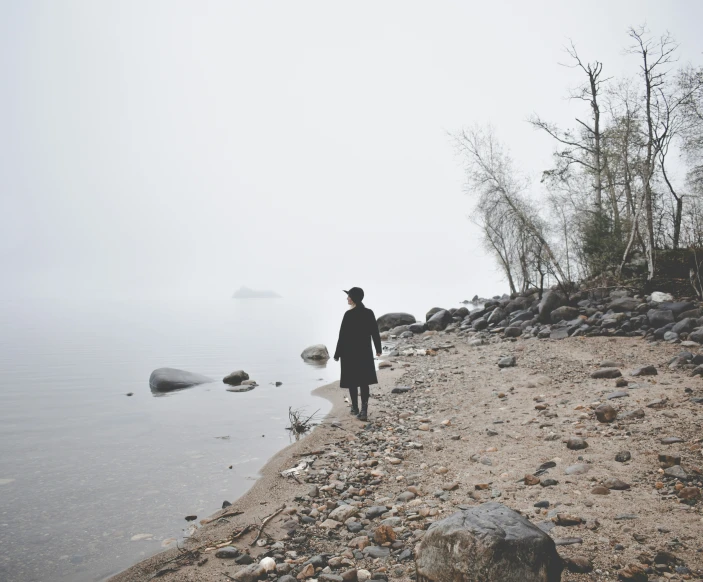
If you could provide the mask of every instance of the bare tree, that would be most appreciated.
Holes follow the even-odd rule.
[[[495,251],[511,285],[511,291],[516,289],[515,280],[519,277],[524,291],[531,283],[538,286],[531,273],[538,269],[552,274],[563,286],[568,280],[547,239],[545,226],[537,211],[526,196],[526,182],[517,172],[510,157],[496,138],[491,128],[484,129],[475,127],[460,131],[454,138],[458,153],[464,157],[468,181],[467,188],[469,192],[478,196],[476,207],[482,223],[486,245]],[[539,279],[544,280],[541,273]]]
[[[529,121],[534,127],[544,131],[556,140],[562,147],[556,151],[557,165],[555,172],[562,174],[569,170],[574,164],[583,168],[593,178],[594,204],[596,211],[600,211],[602,207],[604,161],[602,147],[603,138],[601,116],[601,107],[599,100],[604,85],[609,79],[601,79],[603,67],[602,62],[585,63],[581,60],[572,41],[565,50],[573,63],[564,66],[581,69],[587,78],[586,82],[570,92],[570,98],[587,102],[591,110],[591,121],[586,122],[577,117],[578,131],[568,130],[564,131],[534,114]]]
[[[631,27],[627,34],[634,42],[627,51],[639,56],[641,60],[640,68],[643,81],[644,91],[646,139],[645,146],[646,152],[643,160],[642,177],[643,181],[642,204],[644,212],[646,229],[645,242],[645,250],[648,266],[648,280],[654,277],[655,261],[654,207],[652,188],[652,180],[656,169],[657,159],[661,151],[662,135],[656,131],[661,120],[659,116],[661,108],[660,98],[662,89],[667,83],[670,72],[669,67],[675,60],[674,56],[678,46],[668,33],[656,39],[651,38],[649,31],[643,27],[636,28]],[[622,264],[627,261],[634,235],[635,224],[624,254]],[[635,221],[639,218],[640,212],[638,212]]]

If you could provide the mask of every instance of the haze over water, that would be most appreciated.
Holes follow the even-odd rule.
[[[161,549],[162,541],[187,535],[186,514],[204,518],[248,490],[266,460],[291,441],[286,428],[288,406],[320,411],[321,419],[329,409],[328,401],[310,395],[311,390],[338,378],[338,365],[332,361],[320,368],[305,364],[299,354],[308,344],[325,343],[332,352],[346,304],[342,290],[333,295],[259,300],[188,300],[0,301],[0,579],[9,582],[37,581],[88,582],[104,578]],[[166,365],[208,375],[217,382],[158,397],[153,396],[147,381],[152,370]],[[397,298],[390,295],[369,296],[368,304],[380,315],[394,304],[420,317],[434,304],[399,288]],[[236,369],[243,369],[261,385],[247,393],[228,393],[220,378]],[[152,539],[130,541],[141,534],[152,534]],[[458,295],[453,302],[446,296],[446,306],[458,306]]]

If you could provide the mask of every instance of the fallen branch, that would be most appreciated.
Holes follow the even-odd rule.
[[[252,546],[256,544],[260,537],[266,525],[270,521],[286,508],[285,502],[281,507],[268,517],[264,519],[255,538],[250,545]]]

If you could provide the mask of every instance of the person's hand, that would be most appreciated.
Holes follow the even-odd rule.
[[[382,353],[381,352],[377,352],[376,355],[377,357],[381,357],[382,355]]]
[[[339,361],[340,358],[338,357],[334,357],[335,362],[336,361]]]

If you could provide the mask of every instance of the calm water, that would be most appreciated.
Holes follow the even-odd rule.
[[[311,390],[338,377],[338,365],[332,361],[322,369],[305,364],[298,355],[308,344],[325,343],[332,352],[345,306],[343,296],[326,304],[287,300],[205,301],[0,302],[0,581],[26,581],[84,582],[101,580],[160,550],[171,538],[181,539],[189,533],[185,515],[207,516],[220,508],[223,500],[233,501],[250,487],[266,460],[288,443],[287,412],[289,406],[327,413],[328,401],[310,395]],[[152,370],[166,365],[212,376],[217,382],[154,398],[147,382]],[[261,386],[247,393],[228,393],[219,379],[236,368],[246,370]],[[418,317],[432,305],[418,302],[414,314]],[[142,533],[152,538],[131,541]]]

